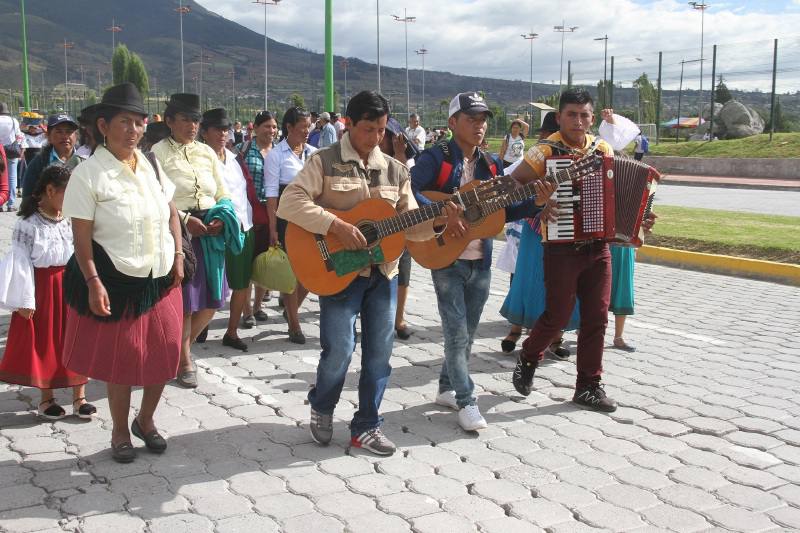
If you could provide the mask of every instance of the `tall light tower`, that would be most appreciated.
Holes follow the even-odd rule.
[[[530,100],[529,98],[530,119],[528,120],[532,120],[533,116],[533,41],[539,37],[539,35],[530,31],[529,33],[525,34],[521,34],[521,37],[529,41],[530,43]]]
[[[424,46],[414,52],[422,58],[422,110],[420,114],[420,123],[424,119],[425,113],[425,56],[430,52]]]
[[[380,93],[381,91],[381,78],[380,55],[380,4],[379,0],[376,0],[376,40],[377,48],[376,52],[377,58],[377,92]]]
[[[115,18],[112,18],[112,25],[104,30],[111,32],[112,36],[112,58],[116,45],[115,39],[116,33],[121,32],[123,29],[122,25],[115,24]],[[113,78],[112,83],[113,85]]]
[[[607,48],[608,38],[607,34],[602,37],[594,38],[594,41],[604,41],[604,66],[603,85],[602,104],[602,108],[607,108]]]
[[[348,95],[347,86],[347,69],[350,62],[346,59],[342,59],[339,64],[343,68],[344,74],[344,89],[343,102],[346,110],[347,100],[347,93]]]
[[[699,98],[700,102],[699,107],[699,112],[698,129],[702,121],[703,99],[703,64],[704,42],[704,12],[710,6],[705,2],[690,1],[688,3],[693,9],[701,12],[701,29],[700,52],[700,83]],[[712,114],[713,110],[711,110]]]
[[[281,0],[253,0],[253,3],[264,5],[264,63],[265,67],[264,82],[264,110],[268,110],[268,39],[267,34],[268,20],[267,16],[268,12],[268,6],[272,5],[277,6]]]
[[[392,15],[395,21],[404,23],[405,35],[405,52],[406,74],[407,102],[407,114],[410,115],[410,92],[409,77],[408,54],[408,42],[407,25],[410,21],[412,23],[416,21],[416,17],[410,17],[406,14],[408,9],[404,8],[404,16],[400,17],[397,15]]]
[[[567,27],[562,19],[562,25],[554,26],[554,31],[562,33],[561,44],[560,74],[559,79],[559,96],[561,95],[563,82],[563,69],[564,53],[565,37],[565,33],[571,33],[577,30],[579,26],[573,26]]]
[[[27,28],[25,10],[25,0],[20,0],[21,14],[21,31],[22,65],[23,87],[23,95],[25,111],[30,111],[31,107],[31,95],[27,47]]]
[[[203,73],[205,65],[211,65],[211,63],[206,61],[206,59],[211,59],[211,56],[205,53],[203,47],[201,47],[199,56],[196,59],[200,66],[199,77],[199,88],[198,95],[201,105],[201,109],[203,106],[202,94],[203,92]]]
[[[179,0],[179,7],[174,9],[179,15],[179,24],[180,46],[181,75],[181,92],[185,92],[185,80],[184,57],[183,25],[183,16],[189,13],[192,9],[188,6],[184,6],[181,0]]]
[[[74,43],[68,42],[65,38],[63,43],[64,53],[65,77],[65,86],[64,109],[66,113],[69,113],[69,97],[68,74],[68,49],[74,48]]]
[[[235,70],[235,66],[233,66],[231,71],[227,72],[231,77],[232,99],[231,103],[232,107],[232,113],[235,122],[237,119],[237,110],[236,97],[235,80],[236,74]]]

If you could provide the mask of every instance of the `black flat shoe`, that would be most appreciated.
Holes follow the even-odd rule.
[[[510,353],[514,351],[517,343],[521,335],[521,332],[510,332],[501,342],[501,348],[504,353]]]
[[[412,332],[408,327],[405,327],[401,328],[396,328],[396,334],[397,338],[403,340],[407,340],[411,337],[412,333]]]
[[[263,310],[259,310],[253,314],[254,318],[259,322],[264,322],[268,321],[268,316]]]
[[[144,441],[148,450],[155,453],[163,453],[167,447],[167,441],[159,434],[157,430],[152,431],[146,435],[144,435],[136,417],[134,419],[131,425],[131,431],[134,436]]]
[[[222,339],[222,344],[225,346],[230,347],[246,352],[248,351],[248,345],[238,337],[232,337],[225,333]]]
[[[117,445],[111,444],[112,459],[116,462],[121,463],[131,463],[136,457],[136,451],[131,442],[127,441]]]
[[[205,327],[200,333],[197,337],[196,340],[197,343],[205,343],[207,339],[208,331],[208,326]]]

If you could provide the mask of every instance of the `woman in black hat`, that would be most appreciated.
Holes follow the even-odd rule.
[[[220,235],[225,228],[221,219],[215,219],[205,222],[208,213],[219,201],[230,198],[224,185],[223,173],[217,156],[211,148],[196,140],[201,116],[199,95],[184,93],[172,94],[164,112],[165,121],[172,134],[153,146],[152,150],[175,189],[173,200],[192,237],[191,242],[194,254],[197,260],[197,268],[192,278],[183,288],[184,323],[181,356],[176,383],[186,388],[194,388],[198,386],[196,369],[192,360],[190,347],[208,325],[216,311],[224,306],[229,290],[225,277],[217,270],[208,267],[224,265],[224,252],[203,246],[203,240]],[[221,277],[221,285],[216,283]]]
[[[95,110],[94,135],[101,143],[90,158],[75,169],[66,190],[63,208],[64,215],[72,219],[75,253],[67,266],[64,291],[68,306],[63,360],[66,367],[81,374],[107,382],[109,405],[113,422],[111,441],[112,457],[119,462],[131,462],[136,456],[127,427],[132,385],[144,388],[140,408],[130,427],[132,434],[143,440],[150,451],[161,454],[166,448],[167,443],[154,427],[153,416],[166,382],[175,377],[178,364],[183,320],[180,283],[183,277],[183,268],[180,227],[177,211],[170,200],[175,186],[136,149],[144,131],[145,110],[138,90],[130,82],[109,88]]]

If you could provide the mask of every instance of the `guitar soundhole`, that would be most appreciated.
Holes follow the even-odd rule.
[[[480,204],[471,204],[465,209],[463,217],[470,223],[473,224],[479,222],[483,217],[483,213]]]
[[[368,221],[357,223],[357,227],[365,238],[367,242],[369,247],[371,247],[377,243],[379,239],[378,230],[373,223]]]

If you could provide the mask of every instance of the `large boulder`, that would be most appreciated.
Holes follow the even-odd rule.
[[[764,131],[765,123],[759,114],[753,109],[735,100],[731,100],[723,105],[718,114],[715,114],[715,128],[719,133],[719,138],[732,139],[742,138],[762,133]],[[719,129],[717,129],[717,122],[719,122]]]

